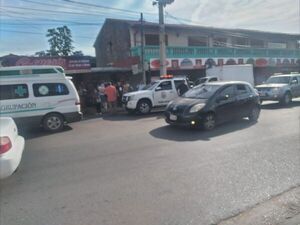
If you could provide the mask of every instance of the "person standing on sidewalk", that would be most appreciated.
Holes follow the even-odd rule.
[[[94,93],[95,103],[97,115],[102,115],[101,106],[101,97],[100,93],[98,89],[95,89]]]
[[[121,83],[122,82],[117,82],[116,87],[118,96],[117,94],[117,101],[118,107],[122,107],[122,103],[123,91],[123,87]]]
[[[110,83],[109,83],[107,87],[105,89],[105,94],[107,95],[108,109],[110,113],[115,113],[116,111],[117,92],[116,88]]]

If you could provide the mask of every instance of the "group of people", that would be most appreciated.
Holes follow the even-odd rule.
[[[110,82],[102,82],[98,83],[96,87],[92,84],[85,85],[84,83],[80,83],[78,90],[81,100],[82,104],[88,107],[92,107],[92,106],[96,108],[96,114],[101,116],[103,112],[112,113],[116,113],[118,107],[122,107],[122,100],[123,94],[133,91],[133,89],[128,82],[118,82],[114,84]]]

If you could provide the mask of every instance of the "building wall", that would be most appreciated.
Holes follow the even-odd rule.
[[[112,20],[106,20],[106,21],[101,30],[98,36],[94,45],[96,54],[96,63],[98,67],[106,66],[114,62],[119,60],[126,59],[130,54],[130,40],[129,25],[125,22],[116,21]]]
[[[214,37],[223,37],[227,39],[227,46],[231,47],[234,43],[235,37],[231,36],[232,35],[227,35],[221,32],[219,33],[215,31],[213,32],[198,30],[182,30],[166,29],[166,33],[168,36],[168,46],[175,46],[188,47],[188,36],[204,36],[208,37],[208,46],[213,48]],[[279,38],[274,35],[274,38],[260,34],[259,34],[257,39],[264,41],[264,47],[267,48],[268,46],[268,42],[287,42],[287,49],[295,49],[297,45],[296,40],[286,40],[283,38]],[[141,42],[141,34],[139,30],[133,29],[131,27],[131,43],[131,47],[135,46],[139,46]],[[145,27],[144,34],[158,34],[158,29],[149,28]],[[250,38],[256,39],[256,36],[252,34],[248,37]],[[244,35],[247,36],[247,34]],[[249,45],[249,39],[248,42]]]

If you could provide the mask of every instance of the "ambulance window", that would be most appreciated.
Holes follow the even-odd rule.
[[[54,69],[50,68],[48,69],[34,69],[32,70],[32,74],[46,74],[57,73]]]
[[[37,84],[33,84],[33,88],[34,96],[37,97],[58,96],[61,95],[68,95],[69,93],[69,91],[66,85],[62,83],[35,83]]]
[[[18,70],[5,70],[7,71],[4,70],[2,71],[0,71],[0,76],[5,76],[16,75],[20,75],[20,71]]]
[[[14,85],[0,85],[0,100],[17,99],[28,98],[29,94],[28,93],[28,86],[25,84],[16,84]]]
[[[60,73],[64,73],[64,70],[61,68],[56,68]]]

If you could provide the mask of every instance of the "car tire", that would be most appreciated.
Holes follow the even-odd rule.
[[[292,98],[291,94],[289,93],[285,93],[281,100],[280,99],[280,104],[283,105],[287,105],[291,102]]]
[[[252,108],[248,117],[249,119],[249,121],[253,122],[257,122],[260,114],[260,108],[257,106],[256,106]]]
[[[152,107],[150,101],[148,100],[141,100],[138,102],[137,109],[137,110],[139,113],[144,115],[150,113]]]
[[[214,114],[213,113],[209,113],[205,115],[203,119],[202,125],[203,129],[207,131],[212,130],[215,128],[216,124],[216,118]]]
[[[46,115],[43,120],[43,127],[46,131],[53,132],[57,132],[62,130],[64,126],[64,120],[63,116],[57,113],[51,113],[47,115]]]

